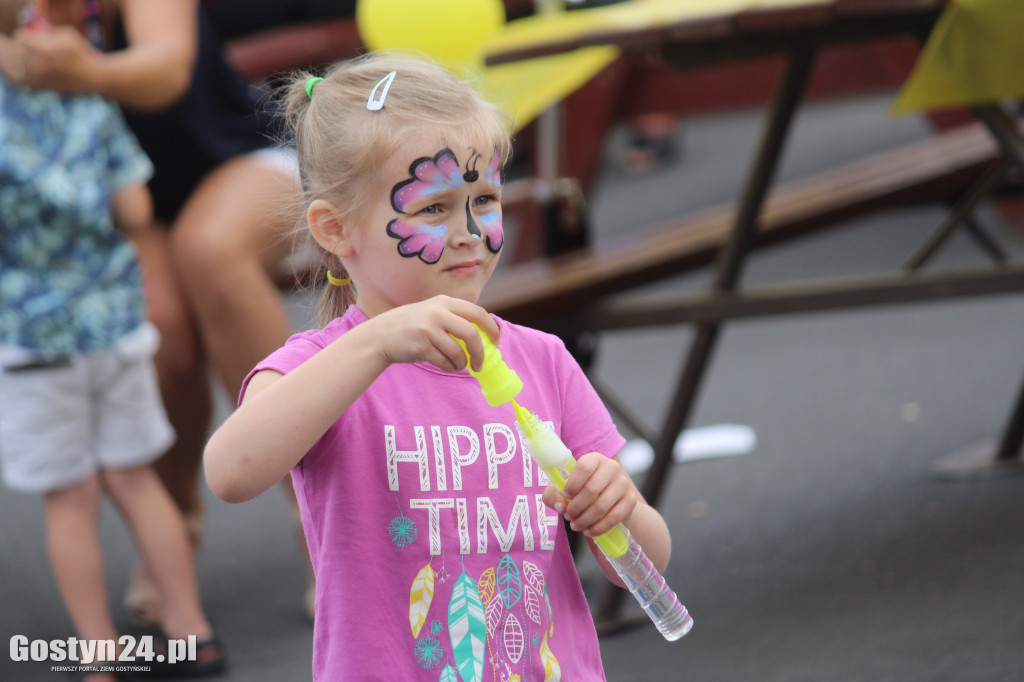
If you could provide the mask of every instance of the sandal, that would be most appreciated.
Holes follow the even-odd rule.
[[[179,661],[172,663],[168,661],[169,640],[162,630],[157,630],[153,635],[153,644],[154,660],[146,664],[151,666],[149,674],[156,677],[192,678],[210,676],[224,672],[227,667],[227,659],[224,645],[216,635],[197,641],[195,649],[195,659]]]

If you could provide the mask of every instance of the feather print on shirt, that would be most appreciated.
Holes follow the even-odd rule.
[[[496,611],[495,607],[500,607],[501,599],[494,599],[496,586],[495,569],[491,566],[482,573],[477,583],[482,602],[485,608],[485,619],[487,631],[487,646],[488,652],[487,657],[491,664],[494,679],[497,679],[496,658],[498,654],[497,642],[495,634],[500,623],[501,612],[500,608]]]
[[[496,585],[495,569],[492,567],[485,570],[481,575],[478,581],[478,587],[482,601],[486,607],[493,597]]]
[[[525,644],[525,639],[522,627],[518,620],[513,613],[508,615],[503,630],[503,643],[506,651],[512,663],[518,664],[522,656]]]
[[[475,582],[464,570],[454,585],[451,600],[449,604],[449,634],[455,663],[463,682],[480,682],[483,678],[483,663],[486,650],[487,631],[485,621],[483,605]]]
[[[548,644],[554,632],[546,577],[537,565],[529,561],[523,561],[520,569],[510,554],[504,554],[498,566],[485,569],[478,580],[474,580],[464,569],[452,585],[452,591],[448,599],[448,636],[453,665],[441,672],[440,680],[451,679],[461,682],[484,680],[483,670],[489,668],[486,680],[507,681],[514,679],[534,679],[533,664],[543,666],[545,679],[560,680],[561,674],[560,663]],[[430,609],[440,587],[439,574],[429,562],[418,571],[411,584],[409,602],[409,624],[415,643],[414,654],[418,663],[428,670],[442,663],[444,654],[434,637],[443,636],[444,626],[439,620],[430,621]]]
[[[548,638],[546,635],[541,644],[540,653],[544,666],[545,675],[544,682],[560,682],[561,678],[561,668],[557,659],[551,651],[548,645]]]
[[[521,597],[522,584],[518,567],[513,559],[506,553],[502,558],[498,567],[496,576],[499,592],[506,609],[510,609],[518,602]]]
[[[420,570],[413,582],[410,594],[409,619],[413,637],[418,637],[423,625],[426,621],[430,606],[433,598],[435,581],[435,572],[429,563]]]
[[[545,578],[541,570],[532,562],[524,561],[522,571],[525,587],[524,592],[525,610],[529,618],[538,625],[542,625],[542,617],[540,601],[542,597],[546,598]]]
[[[524,610],[532,622],[538,625],[542,625],[542,616],[540,596],[532,586],[526,585],[524,588]]]

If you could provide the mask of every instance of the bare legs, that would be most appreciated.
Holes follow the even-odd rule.
[[[268,272],[291,252],[291,235],[300,220],[297,180],[292,167],[279,155],[256,153],[227,162],[211,174],[193,194],[172,231],[174,256],[211,365],[219,375],[231,399],[236,399],[245,377],[255,364],[282,345],[293,330],[281,296]]]
[[[197,526],[202,510],[198,475],[211,417],[211,401],[209,381],[197,330],[186,305],[183,291],[171,259],[170,237],[167,231],[158,229],[144,232],[134,239],[144,274],[147,304],[151,321],[161,333],[161,342],[155,358],[161,392],[168,416],[177,434],[176,443],[154,464],[157,474],[191,529]],[[148,622],[160,620],[159,597],[154,579],[145,573],[144,563],[135,569],[125,600],[126,607],[136,620]]]
[[[158,461],[156,469],[186,521],[194,546],[198,546],[201,524],[200,476],[202,453],[210,424],[211,402],[207,364],[217,373],[232,401],[238,394],[245,376],[256,363],[281,346],[294,330],[280,294],[269,273],[292,250],[292,232],[301,219],[297,174],[293,161],[282,154],[259,152],[228,161],[207,176],[182,209],[171,231],[158,231],[137,243],[144,270],[151,319],[161,332],[162,344],[156,359],[161,388],[168,414],[178,433],[178,443]],[[128,610],[144,620],[160,615],[160,604],[147,563],[137,569],[125,599]],[[294,511],[295,503],[290,480],[282,484]],[[312,571],[304,548],[308,581],[312,586]]]
[[[124,470],[108,470],[68,488],[48,493],[44,501],[47,547],[58,586],[79,639],[118,641],[118,634],[108,607],[104,569],[98,529],[101,498],[105,490],[109,494],[128,524],[145,561],[155,568],[152,576],[164,607],[161,625],[168,636],[178,638],[195,635],[201,640],[211,637],[212,631],[201,609],[193,558],[183,523],[171,499],[151,468],[142,467]],[[98,682],[103,678],[98,675],[93,678]]]
[[[210,175],[192,196],[173,229],[174,256],[201,331],[203,345],[231,400],[237,398],[245,377],[257,363],[283,344],[294,329],[280,294],[269,272],[289,254],[294,244],[294,233],[302,218],[297,173],[293,160],[280,154],[255,153],[229,162]],[[290,479],[282,482],[299,537],[304,540]],[[307,573],[306,609],[312,614],[313,574],[304,545],[301,550]]]
[[[176,444],[157,462],[157,471],[175,502],[185,515],[200,511],[201,505],[198,484],[198,472],[211,418],[211,400],[208,376],[201,347],[199,334],[186,303],[184,291],[171,258],[171,237],[165,230],[151,230],[135,240],[144,274],[149,318],[161,333],[161,342],[155,358],[161,391],[168,415],[177,435]]]
[[[232,400],[238,395],[242,382],[254,365],[283,344],[293,330],[286,308],[269,272],[291,251],[291,234],[300,220],[297,174],[291,161],[282,155],[256,153],[229,161],[206,177],[182,210],[172,230],[157,233],[151,241],[139,243],[152,321],[161,331],[163,342],[156,360],[166,407],[179,436],[178,444],[157,463],[157,471],[184,517],[197,545],[201,524],[200,472],[202,452],[208,432],[211,407],[206,362],[218,374]],[[160,602],[146,564],[135,571],[125,605],[139,617],[151,619],[160,613]],[[282,485],[294,511],[295,503],[289,480]],[[312,586],[312,571],[303,546],[308,582]]]

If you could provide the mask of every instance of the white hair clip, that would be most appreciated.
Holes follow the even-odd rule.
[[[366,105],[368,110],[375,111],[382,109],[390,87],[396,75],[396,71],[392,71],[376,84],[371,92]],[[377,96],[378,89],[380,89],[379,99]]]

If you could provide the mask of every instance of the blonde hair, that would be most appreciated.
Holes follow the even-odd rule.
[[[436,136],[444,144],[453,139],[488,140],[498,152],[504,165],[511,154],[511,121],[498,107],[486,101],[473,87],[436,63],[422,57],[390,53],[372,53],[334,66],[306,93],[312,72],[296,72],[286,87],[285,118],[293,134],[306,207],[315,199],[325,199],[338,208],[343,219],[357,215],[385,162],[406,142],[425,136]],[[328,286],[319,305],[321,323],[340,316],[353,301],[350,287]],[[369,110],[366,105],[372,90],[392,71],[396,72],[381,110]],[[338,275],[338,258],[321,250],[321,280],[330,268]]]

